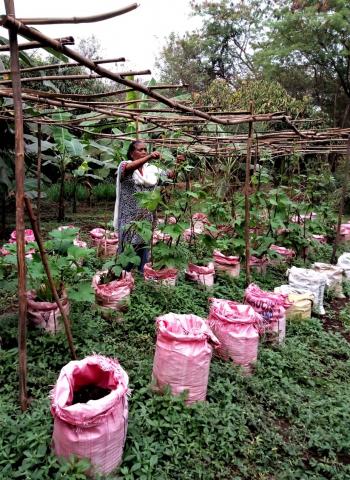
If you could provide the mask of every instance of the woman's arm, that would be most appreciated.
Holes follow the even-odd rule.
[[[155,159],[159,159],[161,155],[158,151],[153,151],[152,153],[136,160],[126,163],[125,167],[125,171],[130,172],[132,172],[139,168],[143,165],[150,160]]]

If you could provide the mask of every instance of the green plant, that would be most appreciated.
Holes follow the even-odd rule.
[[[105,284],[110,282],[121,277],[123,270],[127,267],[138,266],[141,261],[140,257],[136,255],[134,248],[131,244],[126,244],[122,252],[112,259],[104,263],[103,268],[107,270],[106,274],[102,275],[101,279],[101,283]]]

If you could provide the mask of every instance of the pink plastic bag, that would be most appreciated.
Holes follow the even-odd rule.
[[[215,269],[219,270],[224,271],[233,277],[239,276],[240,270],[240,260],[238,256],[227,256],[223,255],[220,251],[214,250],[213,256],[214,260]]]
[[[175,396],[188,389],[187,403],[205,400],[207,388],[212,349],[211,343],[219,346],[219,342],[203,319],[193,314],[183,315],[171,313],[156,318],[157,332],[157,337],[152,376],[155,390],[162,391],[168,385]]]
[[[171,286],[175,286],[178,274],[178,270],[174,268],[166,268],[159,270],[153,269],[150,263],[146,263],[144,267],[144,279],[147,281],[153,281],[159,283],[163,285]]]
[[[266,273],[266,270],[268,262],[267,258],[264,257],[260,258],[254,256],[250,256],[249,259],[249,263],[251,270],[254,270],[259,273]]]
[[[82,248],[87,248],[87,243],[79,239],[79,233],[76,238],[73,241],[73,245]],[[57,229],[57,230],[62,231],[69,229],[78,228],[73,225],[68,225],[64,226],[59,226]]]
[[[27,314],[28,320],[36,326],[43,328],[46,331],[50,333],[55,333],[63,329],[63,322],[61,319],[61,313],[56,303],[57,302],[40,301],[36,300],[36,292],[34,290],[26,292],[27,300]],[[64,289],[60,299],[64,312],[69,316],[69,302],[67,297],[67,293]]]
[[[295,251],[284,247],[275,245],[271,245],[270,248],[270,250],[274,251],[280,255],[284,258],[288,260],[292,259],[295,255]]]
[[[254,309],[257,312],[262,316],[265,326],[265,331],[275,337],[278,343],[282,343],[285,337],[286,326],[285,309],[291,305],[288,299],[287,295],[270,292],[262,290],[256,285],[252,283],[247,288],[245,291],[245,295],[244,299],[245,303],[251,305]]]
[[[106,271],[97,272],[92,279],[92,287],[95,293],[95,299],[97,304],[107,308],[118,310],[122,307],[126,300],[129,296],[134,287],[134,280],[132,274],[129,272],[123,272],[123,275],[121,279],[110,282],[106,284],[100,284],[101,277],[108,272]]]
[[[128,376],[116,359],[111,359],[98,355],[91,355],[82,360],[69,362],[61,371],[55,386],[50,395],[51,399],[51,412],[54,418],[54,426],[52,440],[54,453],[58,456],[67,458],[71,455],[75,455],[80,458],[88,458],[92,465],[92,473],[110,474],[121,462],[127,430],[128,412],[128,403],[127,399],[128,387]],[[111,390],[109,394],[97,400],[90,400],[86,403],[77,403],[72,405],[74,391],[88,385],[92,385]]]
[[[115,255],[118,243],[118,237],[116,233],[111,231],[106,230],[102,228],[96,228],[90,231],[90,236],[92,240],[93,245],[97,247],[97,251],[99,255],[110,256]]]
[[[214,267],[214,263],[210,262],[207,266],[201,266],[190,263],[187,268],[186,272],[186,276],[191,280],[202,284],[208,287],[213,286],[214,282],[214,278],[215,272]]]
[[[29,229],[25,229],[25,243],[34,242],[35,242],[35,238],[33,230]],[[16,243],[16,230],[14,230],[11,234],[10,236],[9,243]]]
[[[217,350],[218,355],[226,360],[230,359],[236,364],[241,365],[246,374],[250,374],[252,370],[252,366],[257,360],[259,340],[259,330],[263,325],[263,319],[251,306],[237,304],[229,300],[210,298],[210,311],[208,321],[211,329],[221,343]]]
[[[327,239],[325,235],[320,235],[315,234],[311,235],[311,238],[316,241],[322,244],[323,244],[327,243]]]
[[[159,242],[159,241],[163,241],[167,242],[171,240],[171,239],[170,235],[164,233],[157,229],[153,232],[152,241],[152,243],[155,244]]]
[[[343,243],[344,242],[350,241],[350,223],[344,223],[346,224],[341,224],[340,231],[340,239]]]

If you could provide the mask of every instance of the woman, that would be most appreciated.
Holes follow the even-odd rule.
[[[148,250],[142,238],[134,232],[132,228],[127,227],[130,222],[140,220],[147,220],[152,221],[152,214],[143,208],[140,207],[134,194],[138,192],[151,191],[155,188],[158,183],[160,178],[167,175],[164,171],[153,165],[147,164],[151,160],[160,159],[162,155],[157,151],[147,154],[146,144],[140,140],[135,140],[130,145],[127,154],[128,161],[122,161],[117,170],[116,197],[114,216],[114,228],[118,231],[119,239],[119,244],[118,251],[121,252],[124,244],[127,242],[132,244],[136,252],[141,259],[139,270],[142,271],[145,264],[148,260]]]

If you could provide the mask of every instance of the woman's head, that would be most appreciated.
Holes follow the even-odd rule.
[[[147,155],[147,148],[145,143],[141,140],[136,140],[130,143],[127,153],[127,158],[130,160],[136,160],[143,157]]]

